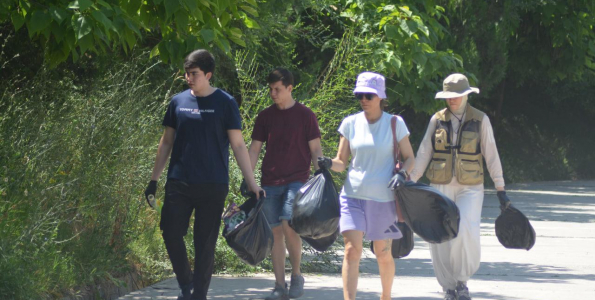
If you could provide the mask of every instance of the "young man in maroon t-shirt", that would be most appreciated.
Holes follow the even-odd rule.
[[[271,295],[264,299],[269,300],[296,298],[302,296],[304,280],[300,271],[300,266],[302,245],[300,236],[289,226],[288,222],[291,218],[293,201],[298,191],[309,178],[311,162],[318,169],[317,158],[322,156],[318,123],[315,115],[310,109],[294,100],[291,93],[293,88],[293,76],[287,69],[277,68],[270,73],[267,79],[273,104],[258,114],[254,127],[249,152],[253,170],[255,168],[263,143],[267,143],[262,165],[261,187],[267,192],[263,209],[274,235],[274,243],[272,253],[273,268],[276,280],[275,287]],[[291,285],[288,291],[285,279],[285,263],[286,245],[292,267]]]

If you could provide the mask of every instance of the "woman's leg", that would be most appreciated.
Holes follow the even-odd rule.
[[[344,300],[354,300],[356,296],[359,272],[359,265],[363,249],[363,231],[349,230],[342,233],[345,244],[345,251],[342,272],[343,284]]]
[[[392,239],[387,239],[383,240],[378,240],[374,241],[374,252],[376,256],[380,274],[382,286],[382,291],[381,300],[391,300],[391,294],[392,286],[395,274],[395,266],[394,259],[392,256],[391,245],[392,247]]]

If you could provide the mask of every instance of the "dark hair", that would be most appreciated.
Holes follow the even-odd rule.
[[[282,80],[282,84],[286,87],[290,85],[294,86],[294,79],[292,74],[289,70],[282,68],[276,68],[268,75],[267,79],[267,83],[271,84]]]
[[[215,66],[215,58],[211,53],[204,49],[199,49],[192,52],[186,56],[184,63],[184,69],[198,68],[206,74],[210,72],[214,74]]]

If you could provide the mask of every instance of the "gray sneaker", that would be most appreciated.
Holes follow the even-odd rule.
[[[469,294],[469,291],[465,283],[461,282],[459,282],[456,288],[457,300],[471,300],[471,298]]]
[[[276,282],[275,283],[275,287],[273,291],[269,296],[264,299],[267,300],[287,300],[289,299],[288,294],[287,283],[283,286]]]
[[[447,290],[445,293],[445,295],[443,299],[446,300],[456,300],[456,294],[455,290]]]
[[[305,281],[303,276],[299,275],[292,275],[291,278],[291,284],[289,290],[289,298],[297,298],[301,297],[304,293],[303,286],[304,288],[304,283]]]

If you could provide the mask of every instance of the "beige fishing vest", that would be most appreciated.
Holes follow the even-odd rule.
[[[483,162],[482,158],[480,142],[481,134],[481,123],[485,114],[469,105],[467,105],[462,126],[457,141],[454,145],[451,140],[452,132],[451,114],[446,108],[436,113],[437,120],[435,132],[431,138],[434,153],[425,175],[435,184],[449,184],[454,174],[459,183],[465,185],[472,185],[483,184],[484,180]]]

